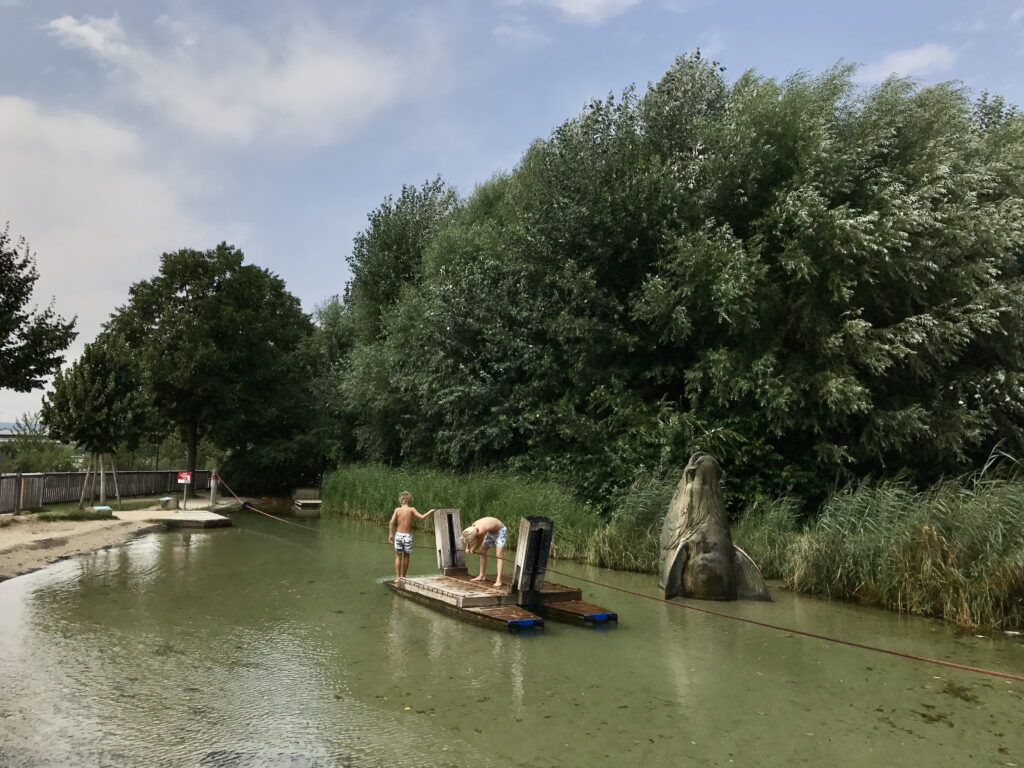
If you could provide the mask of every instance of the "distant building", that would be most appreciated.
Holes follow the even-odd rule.
[[[3,426],[5,427],[0,427],[0,443],[1,443],[13,440],[17,435],[14,429],[9,427]]]

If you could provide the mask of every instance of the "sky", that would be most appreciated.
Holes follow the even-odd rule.
[[[109,1],[0,0],[0,223],[30,242],[40,274],[33,302],[77,318],[79,337],[66,356],[73,361],[135,282],[155,275],[163,252],[233,243],[253,262],[281,276],[307,310],[344,289],[352,240],[385,197],[439,175],[465,194],[498,171],[513,169],[529,145],[578,113],[590,100],[658,80],[676,56],[698,49],[724,66],[730,79],[750,69],[780,79],[799,71],[818,73],[841,60],[861,65],[857,76],[865,88],[894,72],[924,84],[952,80],[1023,105],[1024,25],[1024,0],[860,0],[856,2],[681,0],[241,0],[216,3],[189,0]],[[38,409],[43,391],[24,394],[0,389],[0,423]]]

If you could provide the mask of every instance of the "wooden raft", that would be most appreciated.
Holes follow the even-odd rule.
[[[435,535],[440,574],[435,576],[407,577],[387,584],[393,591],[420,603],[483,625],[514,631],[526,628],[543,628],[545,618],[587,625],[617,623],[617,614],[599,606],[583,601],[581,589],[545,581],[545,574],[552,527],[551,520],[539,517],[522,518],[520,527],[519,546],[512,574],[505,573],[508,584],[496,589],[491,580],[473,582],[466,567],[460,538],[461,526],[458,509],[435,510]]]

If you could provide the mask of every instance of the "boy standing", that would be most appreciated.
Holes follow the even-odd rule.
[[[413,517],[424,519],[436,510],[432,509],[425,514],[421,514],[411,506],[413,499],[411,494],[407,491],[402,491],[399,496],[400,506],[395,509],[389,523],[389,543],[394,544],[395,554],[395,582],[406,575],[409,567],[412,544]]]
[[[487,565],[487,549],[494,545],[497,562],[497,575],[494,584],[494,588],[500,588],[502,584],[503,561],[502,557],[507,535],[507,528],[500,520],[494,517],[485,517],[476,521],[462,532],[464,551],[468,554],[474,552],[479,546],[480,552],[480,573],[471,581],[484,581],[486,577]],[[479,540],[483,536],[482,544]]]

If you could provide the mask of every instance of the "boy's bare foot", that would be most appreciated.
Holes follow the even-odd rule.
[[[500,582],[495,582],[493,586],[496,588],[500,588],[504,585]]]
[[[485,580],[485,576],[481,574],[481,575],[478,576],[470,580],[474,582],[483,581]]]

